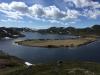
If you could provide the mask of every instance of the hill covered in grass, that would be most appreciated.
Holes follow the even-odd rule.
[[[8,37],[11,38],[23,37],[25,35],[21,34],[21,29],[20,28],[16,29],[18,28],[10,28],[0,27],[0,38]]]
[[[67,34],[78,35],[82,35],[80,36],[85,35],[92,35],[90,34],[95,35],[100,35],[100,25],[93,25],[92,27],[82,28],[66,27],[68,28],[62,27],[51,27],[47,29],[41,29],[37,31],[40,33],[44,33],[57,34]]]
[[[7,74],[5,75],[100,75],[100,64],[96,63],[86,62],[64,62],[66,63],[58,64],[42,64],[28,67],[20,68],[19,69],[19,70],[14,71],[10,72]]]

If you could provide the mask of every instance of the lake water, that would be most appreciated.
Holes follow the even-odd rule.
[[[100,42],[99,40],[94,42],[87,45],[76,48],[47,48],[35,47],[31,47],[18,45],[14,43],[16,40],[29,39],[62,39],[77,38],[74,36],[63,35],[59,35],[53,34],[55,35],[49,34],[42,34],[36,33],[26,32],[28,33],[23,33],[27,36],[23,38],[13,39],[4,39],[0,40],[0,50],[2,50],[7,53],[11,55],[16,56],[20,58],[25,60],[26,61],[33,63],[45,63],[56,62],[58,60],[66,60],[64,61],[72,60],[87,61],[91,61],[100,62]]]

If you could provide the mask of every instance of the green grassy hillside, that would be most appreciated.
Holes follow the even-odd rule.
[[[10,73],[9,71],[8,74],[5,75],[100,75],[100,64],[96,63],[84,62],[85,63],[76,62],[78,63],[74,62],[68,62],[70,63],[66,62],[68,63],[63,63],[59,65],[60,64],[56,65],[58,64],[48,64],[42,65],[44,64],[40,65],[33,66],[27,67],[19,67],[19,69],[13,70],[11,69]]]

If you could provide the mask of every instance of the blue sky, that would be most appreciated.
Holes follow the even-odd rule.
[[[54,26],[59,27],[66,27],[71,26],[81,28],[85,27],[89,27],[95,24],[100,24],[100,1],[98,0],[0,0],[0,27],[4,26],[7,27],[26,27],[39,29],[42,28],[46,28]]]

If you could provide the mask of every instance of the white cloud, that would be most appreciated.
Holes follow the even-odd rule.
[[[49,22],[55,24],[65,25],[65,23],[61,21],[55,20],[46,20]]]
[[[28,11],[28,6],[23,2],[16,2],[14,1],[9,4],[9,9],[12,10],[23,12],[23,13]]]
[[[92,0],[91,4],[93,8],[100,8],[100,3],[98,2],[93,2]]]
[[[0,11],[4,13],[5,15],[6,13],[6,16],[11,18],[18,19],[22,19],[23,16],[26,16],[32,18],[41,18],[56,19],[60,19],[58,20],[65,18],[66,20],[66,16],[68,18],[73,18],[77,17],[78,12],[77,14],[77,12],[72,10],[72,11],[67,10],[69,11],[62,11],[58,8],[55,6],[51,6],[45,7],[41,6],[43,5],[35,4],[29,7],[23,2],[18,2],[14,1],[8,4],[9,3],[1,3],[0,6]]]
[[[64,11],[62,11],[58,8],[55,6],[48,6],[50,7],[45,7],[44,9],[45,17],[49,17],[53,19],[56,19],[59,18],[57,19],[62,18],[66,16]]]
[[[1,3],[0,5],[0,9],[5,10],[9,10],[9,6],[8,3]]]
[[[81,16],[80,12],[76,10],[72,9],[67,9],[66,15],[68,16],[63,17],[62,20],[71,19],[75,19],[79,17],[80,16]]]
[[[22,18],[23,14],[21,12],[15,11],[16,12],[10,11],[0,10],[0,11],[4,13],[6,17],[16,19],[22,19],[23,17]]]
[[[7,17],[15,19],[23,19],[22,16],[23,15],[19,12],[8,12],[6,13]]]
[[[44,14],[43,7],[42,5],[36,4],[30,7],[29,8],[29,14],[31,14],[33,16],[42,16]]]
[[[27,11],[26,11],[28,7],[27,6],[24,2],[16,2],[14,1],[9,4],[7,3],[1,3],[0,6],[0,11],[5,14],[6,17],[16,19],[22,19],[23,17],[22,16],[26,15]],[[24,12],[25,12],[25,13],[24,14]]]
[[[70,4],[73,8],[74,5],[73,5],[74,3],[76,7],[81,8],[90,6],[92,7],[92,11],[91,9],[86,9],[81,12],[83,12],[82,14],[79,10],[75,9],[71,9],[68,7],[67,6],[65,10],[62,10],[58,8],[59,7],[52,5],[54,6],[49,6],[45,7],[39,4],[34,4],[31,6],[26,5],[24,2],[18,2],[14,1],[8,4],[9,3],[0,3],[0,12],[1,12],[8,18],[17,19],[15,20],[22,19],[23,19],[24,15],[25,16],[32,19],[39,20],[44,21],[42,22],[48,21],[52,23],[57,23],[64,24],[64,23],[60,21],[64,20],[73,19],[78,19],[79,16],[82,16],[92,18],[98,18],[96,17],[100,15],[100,11],[96,8],[100,8],[100,4],[97,2],[96,2],[89,0],[63,0],[66,2],[70,1],[70,2],[69,6]],[[71,4],[72,2],[73,4]]]
[[[36,4],[31,7],[29,7],[29,11],[32,16],[41,17],[42,17],[50,19],[60,19],[66,16],[64,11],[62,11],[58,8],[56,6],[52,6],[44,7],[42,5]]]
[[[17,22],[17,20],[11,19],[1,19],[0,21],[3,22],[13,22],[11,21],[16,22]]]
[[[97,9],[92,10],[84,9],[84,14],[83,15],[89,18],[91,18],[96,19],[99,15],[100,17],[100,11]]]
[[[67,10],[67,14],[68,16],[66,17],[71,18],[77,18],[80,14],[78,11],[74,10],[67,9],[69,10]]]
[[[62,23],[60,21],[54,20],[48,20],[49,22],[54,23]]]
[[[65,3],[69,2],[73,2],[75,5],[75,6],[79,8],[88,7],[88,6],[97,8],[100,7],[100,3],[95,1],[89,0],[64,0]]]
[[[80,16],[88,17],[88,18],[96,19],[97,17],[100,16],[100,10],[98,8],[100,8],[100,3],[96,1],[93,1],[93,0],[64,0],[65,3],[72,2],[76,6],[76,8],[79,8],[82,9],[80,13],[76,12],[76,14],[75,14],[75,11],[73,11],[75,15],[80,14]],[[89,8],[91,8],[90,10]],[[90,7],[88,8],[88,7]],[[67,8],[67,7],[66,7]],[[85,9],[84,9],[85,8]],[[83,9],[84,9],[84,10]],[[71,16],[70,16],[71,17]],[[75,17],[75,16],[74,17]],[[77,16],[76,17],[77,17]]]

